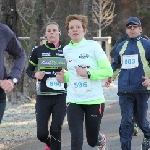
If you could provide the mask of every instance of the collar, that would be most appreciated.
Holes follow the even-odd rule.
[[[130,38],[128,35],[127,39],[128,41],[132,40],[133,41],[139,41],[141,39],[141,35],[138,36],[134,38]]]
[[[83,38],[82,40],[77,43],[73,43],[72,40],[69,42],[69,45],[75,47],[79,45],[85,40],[87,39]]]
[[[47,45],[51,48],[58,48],[60,46],[61,42],[62,41],[58,41],[58,44],[57,42],[55,46],[53,43],[48,43],[48,41],[46,41],[46,45]]]

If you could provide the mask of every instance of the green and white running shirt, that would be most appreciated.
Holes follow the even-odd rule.
[[[66,79],[67,84],[68,82],[67,93],[67,103],[89,104],[97,104],[104,103],[105,101],[103,93],[103,89],[101,85],[101,79],[104,79],[112,76],[113,72],[109,61],[105,53],[98,42],[91,40],[82,39],[79,43],[72,44],[74,43],[70,42],[67,46],[65,46],[63,50],[64,56],[67,62],[67,67],[68,71],[65,75]],[[86,70],[90,72],[91,76],[90,79],[77,75],[76,72],[75,66],[81,67],[86,69]]]

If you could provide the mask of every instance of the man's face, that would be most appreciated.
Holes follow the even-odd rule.
[[[132,24],[128,24],[130,25],[126,26],[126,32],[130,38],[134,38],[140,35],[142,31],[142,27],[138,25]]]

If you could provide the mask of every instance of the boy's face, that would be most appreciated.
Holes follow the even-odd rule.
[[[79,20],[71,20],[69,23],[69,27],[68,34],[71,39],[73,43],[77,43],[81,41],[84,37],[85,33],[86,35],[86,30],[83,29],[82,24]]]

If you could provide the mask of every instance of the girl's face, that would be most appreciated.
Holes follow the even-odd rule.
[[[69,23],[69,27],[68,34],[71,39],[73,43],[77,43],[81,41],[84,37],[86,33],[86,30],[83,29],[82,24],[79,20],[71,20]]]
[[[51,24],[47,26],[46,29],[45,35],[48,41],[48,43],[53,43],[54,45],[58,43],[59,39],[59,35],[60,33],[57,25],[53,24]]]

